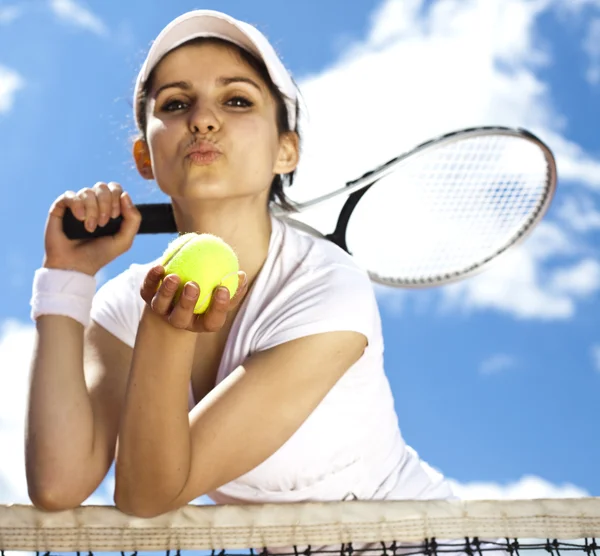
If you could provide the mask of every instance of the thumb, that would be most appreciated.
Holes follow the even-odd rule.
[[[55,200],[49,212],[46,224],[46,232],[51,237],[58,237],[63,234],[63,220],[66,212],[70,205],[72,205],[72,201],[75,194],[74,192],[67,192]],[[82,208],[78,205],[72,208],[74,216],[79,220],[83,220],[84,214],[78,214],[78,208],[80,212]]]

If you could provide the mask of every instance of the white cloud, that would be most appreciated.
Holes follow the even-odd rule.
[[[592,362],[596,371],[600,373],[600,344],[596,344],[592,346],[591,351]]]
[[[583,43],[583,48],[589,59],[589,65],[586,76],[589,82],[594,85],[600,83],[600,17],[597,17],[590,20],[587,33]]]
[[[9,503],[30,503],[28,498],[24,466],[24,430],[30,371],[30,364],[34,346],[35,330],[33,326],[15,321],[7,321],[0,325],[0,443],[4,457],[0,458],[0,504]],[[112,504],[111,478],[108,478],[86,503]]]
[[[548,2],[531,2],[523,0],[502,0],[436,1],[426,13],[423,0],[388,0],[375,15],[372,28],[367,37],[353,45],[341,60],[321,73],[303,79],[300,83],[309,110],[310,123],[306,131],[305,159],[298,175],[303,180],[301,195],[307,197],[326,187],[333,188],[426,139],[451,130],[474,125],[496,124],[525,127],[553,140],[553,148],[571,164],[570,175],[576,175],[581,165],[590,163],[596,171],[600,165],[558,134],[566,122],[553,108],[548,84],[537,77],[534,70],[547,59],[548,53],[535,40],[534,23]],[[593,183],[600,183],[600,178],[590,172]]]
[[[492,356],[482,362],[479,369],[480,374],[489,375],[498,374],[511,369],[515,367],[516,361],[514,357],[510,355],[500,353]]]
[[[600,210],[596,209],[596,204],[591,196],[582,196],[578,197],[572,196],[565,199],[559,209],[559,217],[574,230],[578,232],[583,233],[596,230],[600,230]]]
[[[469,500],[487,500],[520,499],[561,498],[575,498],[588,497],[589,493],[585,490],[569,483],[565,483],[561,485],[553,484],[540,477],[532,476],[523,476],[520,480],[505,484],[489,482],[478,482],[460,483],[456,481],[451,481],[453,490],[459,498]]]
[[[108,34],[108,29],[102,20],[96,15],[86,8],[79,4],[74,0],[50,0],[50,5],[52,10],[58,17],[69,23],[81,28],[92,32],[98,35],[103,36]]]
[[[298,202],[328,192],[427,139],[452,130],[479,125],[502,125],[528,128],[549,144],[556,156],[561,183],[556,202],[565,194],[565,182],[588,187],[592,197],[600,190],[600,161],[564,135],[568,118],[554,107],[551,86],[541,78],[541,71],[551,60],[550,43],[538,34],[538,19],[568,0],[439,0],[427,4],[422,0],[386,0],[373,16],[372,25],[365,37],[355,42],[334,65],[299,82],[310,115],[305,123],[303,160],[298,173],[298,184],[289,193]],[[440,290],[445,307],[472,310],[494,309],[520,318],[557,319],[571,318],[582,295],[592,295],[598,288],[590,262],[586,263],[580,226],[566,229],[547,219],[523,245],[509,253],[478,277]],[[312,209],[302,219],[327,233],[333,229],[333,216],[345,199],[338,199]],[[565,275],[574,280],[574,271],[582,281],[579,288],[565,286]],[[368,216],[373,222],[382,217],[379,210]],[[391,251],[380,249],[380,257],[389,257]],[[396,241],[411,241],[403,236]]]
[[[9,24],[13,22],[22,15],[22,9],[17,6],[0,6],[0,25]]]
[[[565,319],[573,316],[576,309],[576,299],[582,296],[591,295],[600,288],[593,273],[592,265],[579,266],[581,261],[569,267],[558,267],[551,270],[546,269],[546,264],[553,259],[563,260],[577,255],[578,249],[575,242],[565,231],[550,223],[546,222],[541,224],[525,244],[504,255],[493,264],[490,269],[475,277],[444,288],[441,293],[443,310],[478,310],[491,309],[508,314],[520,319],[538,319],[542,320]]]
[[[25,83],[23,78],[15,71],[0,65],[0,113],[7,112],[13,108],[16,93],[24,87]]]
[[[587,297],[600,290],[600,264],[597,260],[591,259],[585,259],[570,267],[560,269],[554,273],[549,287],[554,291],[574,297]]]
[[[28,502],[24,468],[23,440],[25,408],[28,383],[30,361],[34,343],[33,327],[9,320],[0,327],[0,443],[3,453],[9,456],[0,458],[0,503],[16,502],[23,503]]]

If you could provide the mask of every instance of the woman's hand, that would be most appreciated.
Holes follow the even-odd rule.
[[[230,300],[230,293],[226,287],[217,287],[213,293],[210,305],[206,312],[201,315],[196,315],[193,311],[200,294],[199,286],[194,282],[187,282],[178,301],[174,304],[174,298],[181,281],[177,275],[173,274],[166,275],[164,267],[157,265],[148,272],[141,288],[141,295],[151,311],[176,328],[196,332],[217,332],[225,323],[229,312],[233,310],[240,304],[247,292],[248,287],[246,273],[238,272],[238,289]]]
[[[102,268],[130,248],[140,225],[141,216],[128,195],[118,183],[110,183],[98,183],[92,188],[85,188],[76,193],[69,191],[60,196],[53,204],[50,210],[45,231],[45,255],[43,267],[79,271],[93,276]],[[71,210],[76,219],[85,222],[86,230],[93,232],[97,226],[107,225],[109,219],[123,215],[123,220],[119,232],[112,236],[83,240],[71,240],[63,233],[63,218],[67,209]]]

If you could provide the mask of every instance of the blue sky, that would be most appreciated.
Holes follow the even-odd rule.
[[[404,437],[427,460],[455,482],[458,493],[466,497],[600,496],[597,400],[600,387],[600,252],[600,1],[596,0],[338,0],[293,2],[225,0],[206,2],[19,0],[0,3],[0,175],[3,197],[0,207],[0,255],[5,271],[5,299],[0,310],[0,444],[5,455],[0,462],[0,502],[26,501],[22,465],[22,420],[32,336],[28,310],[32,276],[42,257],[44,219],[51,201],[63,191],[112,180],[121,182],[138,202],[164,200],[153,185],[142,181],[133,170],[129,152],[132,132],[130,100],[134,78],[150,41],[171,18],[197,7],[218,9],[254,23],[268,35],[299,82],[310,113],[300,174],[289,196],[301,200],[336,187],[382,161],[427,138],[460,127],[489,124],[520,126],[533,130],[553,148],[558,158],[559,191],[546,221],[526,243],[485,274],[452,287],[431,291],[378,291],[386,341],[386,364]],[[150,260],[163,250],[168,237],[139,237],[133,249],[102,272],[103,281],[135,262]],[[311,215],[312,222],[330,227],[331,208]]]

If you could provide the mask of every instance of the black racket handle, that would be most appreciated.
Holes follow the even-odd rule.
[[[138,234],[159,234],[176,233],[177,230],[171,203],[150,203],[148,204],[137,204],[136,207],[140,212],[142,218]],[[84,226],[84,222],[77,220],[71,211],[67,209],[63,221],[63,230],[66,236],[70,239],[88,239],[114,235],[119,231],[121,224],[123,220],[122,216],[112,219],[103,227],[98,226],[94,232],[87,231]]]

